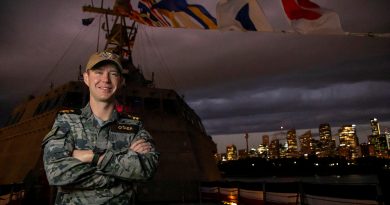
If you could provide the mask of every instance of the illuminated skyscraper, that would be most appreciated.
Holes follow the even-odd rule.
[[[343,125],[339,130],[340,143],[339,150],[339,155],[344,157],[348,159],[353,159],[357,157],[357,154],[356,149],[359,144],[356,132],[356,125]]]
[[[369,144],[372,148],[370,154],[372,156],[380,157],[384,157],[387,158],[388,156],[388,142],[386,134],[381,134],[380,131],[379,121],[375,118],[370,120],[371,127],[372,131],[372,133],[369,137],[368,135],[368,142]]]
[[[390,132],[386,127],[384,134],[386,137],[387,144],[387,148],[390,152]]]
[[[287,132],[287,143],[288,147],[287,150],[286,157],[290,158],[293,157],[299,157],[297,141],[296,134],[296,130],[294,129],[292,129]]]
[[[331,128],[329,124],[327,123],[323,124],[320,124],[319,127],[319,131],[320,141],[323,145],[327,145],[331,144],[332,138]]]
[[[263,145],[265,144],[260,144],[257,149],[257,151],[259,154],[261,158],[267,158],[268,156],[269,149],[267,144],[267,146]]]
[[[312,144],[312,137],[311,130],[306,131],[304,134],[299,137],[301,147],[300,151],[301,155],[306,155],[304,156],[311,155],[313,153]]]
[[[375,151],[379,148],[376,147],[376,144],[378,136],[375,136],[371,134],[371,135],[368,136],[368,144],[369,156],[375,157],[376,156],[376,152],[378,151]]]
[[[335,142],[332,138],[331,128],[329,124],[328,123],[324,123],[319,125],[319,133],[321,146],[319,149],[320,151],[318,155],[320,157],[329,157],[334,155],[335,146]]]
[[[279,150],[279,157],[282,158],[291,158],[292,156],[290,153],[287,157],[287,152],[288,146],[287,141],[283,143],[280,143]]]
[[[370,120],[371,127],[372,131],[372,135],[375,136],[379,136],[380,134],[380,130],[379,123],[377,119],[378,118],[374,118]]]
[[[226,154],[227,160],[236,160],[238,157],[237,149],[235,145],[231,144],[233,145],[228,145],[226,148]]]
[[[316,156],[320,156],[322,149],[322,142],[321,144],[320,140],[317,140],[312,138],[311,142],[311,146],[312,154],[315,154]]]
[[[388,158],[388,147],[387,138],[386,134],[380,134],[377,138],[376,143],[376,147],[375,145],[376,151],[376,156],[382,158]]]

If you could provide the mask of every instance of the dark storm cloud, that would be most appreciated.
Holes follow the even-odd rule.
[[[328,87],[312,89],[298,88],[280,88],[273,90],[261,91],[253,90],[249,90],[233,95],[226,94],[224,98],[203,98],[195,101],[191,101],[191,105],[201,111],[204,110],[205,116],[208,118],[212,116],[221,117],[217,115],[224,113],[222,111],[229,109],[230,114],[238,115],[239,113],[250,114],[255,110],[261,111],[261,113],[273,112],[278,111],[285,112],[292,109],[297,111],[323,108],[330,109],[340,106],[345,106],[349,105],[358,106],[365,106],[373,100],[381,98],[386,99],[390,99],[390,92],[387,91],[390,87],[390,83],[361,82],[353,84],[341,84],[333,85]],[[375,102],[375,106],[386,106],[386,101]]]
[[[371,78],[384,79],[383,72],[389,73],[386,68],[389,64],[388,59],[390,55],[390,44],[389,39],[376,39],[364,37],[336,36],[303,36],[292,34],[268,34],[253,32],[244,33],[240,32],[217,32],[183,31],[185,35],[175,36],[173,30],[159,30],[157,35],[141,36],[139,45],[143,46],[140,53],[150,58],[136,58],[136,63],[140,62],[147,73],[151,70],[155,72],[157,77],[161,77],[158,82],[162,85],[174,87],[171,83],[172,79],[178,82],[176,88],[186,90],[193,90],[234,85],[241,87],[256,81],[263,82],[267,85],[278,83],[299,82],[301,76],[310,75],[304,80],[314,80],[308,77],[321,78],[325,83],[341,81],[366,80]],[[156,47],[148,50],[149,42],[156,42]],[[159,70],[151,67],[161,61],[165,63],[159,65]],[[175,45],[166,44],[173,41],[181,42]],[[278,78],[283,78],[275,83],[269,82]],[[341,79],[344,73],[348,75]]]
[[[336,84],[326,87],[313,89],[303,88],[280,88],[264,91],[260,87],[259,91],[255,90],[249,90],[233,95],[227,95],[223,98],[204,98],[196,100],[190,100],[190,105],[196,110],[204,120],[206,127],[212,134],[219,133],[233,133],[249,131],[269,131],[269,129],[276,129],[281,125],[292,128],[304,128],[317,127],[319,124],[327,122],[338,123],[338,125],[368,122],[370,118],[377,117],[381,119],[389,119],[390,113],[388,109],[388,105],[390,97],[390,82],[368,82],[370,81],[350,84]]]

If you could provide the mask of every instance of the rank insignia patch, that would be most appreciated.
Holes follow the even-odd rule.
[[[77,115],[81,114],[81,110],[77,109],[64,109],[62,110],[61,110],[57,113],[62,114],[77,114]]]

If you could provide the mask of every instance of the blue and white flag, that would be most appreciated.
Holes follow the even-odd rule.
[[[253,31],[273,31],[272,27],[269,23],[261,7],[256,0],[219,0],[216,10],[217,10],[217,15],[218,29],[225,30]]]

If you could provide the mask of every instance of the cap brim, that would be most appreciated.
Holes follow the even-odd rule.
[[[117,62],[113,60],[109,60],[105,59],[107,60],[103,60],[97,63],[90,68],[88,69],[92,70],[108,64],[116,65],[114,66],[117,68],[118,72],[123,73],[123,69],[121,65]]]

